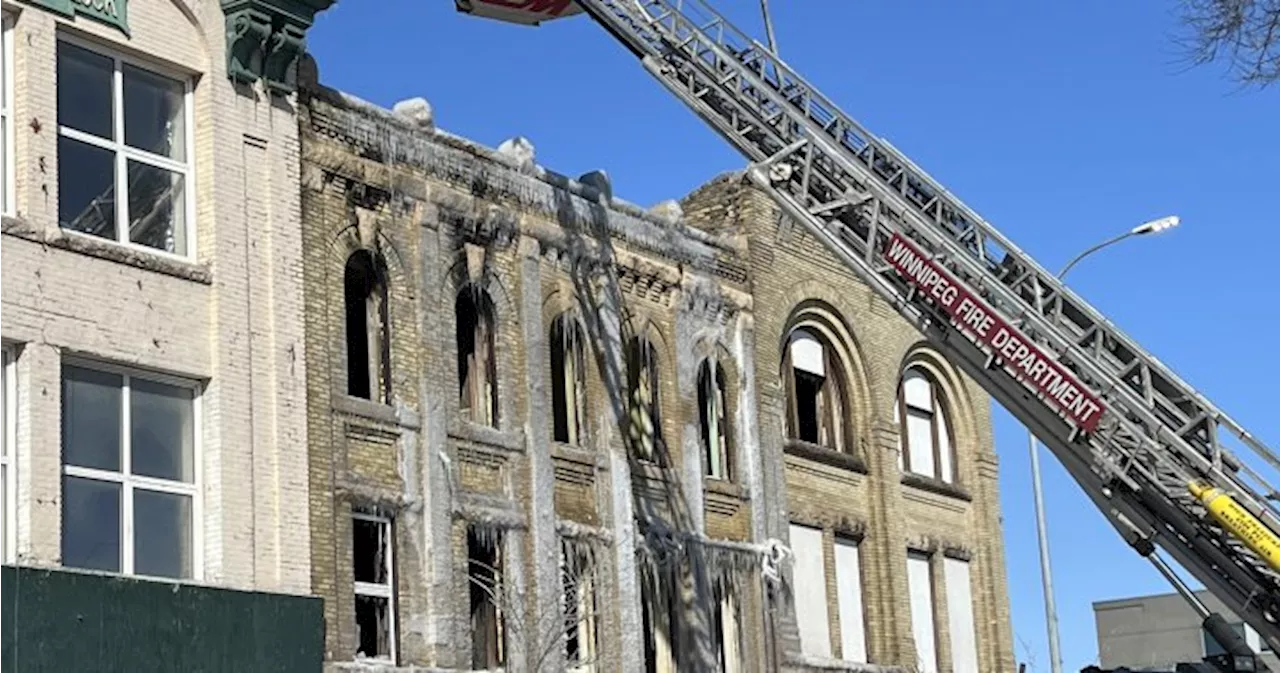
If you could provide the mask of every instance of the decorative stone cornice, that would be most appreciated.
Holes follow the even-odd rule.
[[[316,14],[332,5],[335,0],[221,0],[226,22],[228,77],[237,82],[251,85],[262,79],[268,92],[284,95],[296,91],[296,65],[299,57],[305,50],[305,32],[311,26]]]

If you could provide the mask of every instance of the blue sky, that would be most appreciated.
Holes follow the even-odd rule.
[[[1160,237],[1131,240],[1091,258],[1072,271],[1071,284],[1103,312],[1268,444],[1280,448],[1280,424],[1269,382],[1280,377],[1274,273],[1280,230],[1280,88],[1241,90],[1216,66],[1188,69],[1173,44],[1175,0],[1085,1],[1066,3],[825,0],[773,1],[779,50],[788,62],[873,132],[889,140],[1052,270],[1091,244],[1154,217],[1177,213],[1184,226]],[[642,205],[682,196],[715,174],[743,166],[742,158],[654,81],[624,49],[584,16],[537,28],[504,25],[456,14],[448,0],[343,0],[320,16],[308,39],[324,82],[385,106],[419,95],[432,102],[440,127],[492,146],[516,134],[534,141],[539,163],[571,176],[602,167],[611,173],[617,195]],[[1091,601],[1168,590],[1152,569],[1124,545],[1048,453],[1042,459],[1065,671],[1077,671],[1097,657]],[[1049,671],[1024,430],[1006,412],[995,408],[1007,560],[1018,658],[1032,671]],[[763,38],[756,0],[719,0],[734,22]]]

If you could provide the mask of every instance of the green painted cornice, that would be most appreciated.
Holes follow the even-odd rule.
[[[312,25],[315,15],[331,6],[335,0],[220,0],[226,21],[227,51],[227,69],[229,78],[236,82],[252,85],[261,79],[269,92],[280,94],[292,93],[296,88],[296,66],[298,58],[305,50],[305,32]]]

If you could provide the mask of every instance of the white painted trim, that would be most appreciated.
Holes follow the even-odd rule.
[[[121,485],[121,565],[118,574],[148,577],[135,571],[134,544],[134,489],[190,497],[191,573],[190,577],[158,578],[168,581],[202,581],[204,576],[203,557],[204,529],[202,493],[202,390],[198,383],[186,379],[140,372],[134,369],[67,356],[60,365],[60,373],[66,366],[121,376],[121,405],[120,470],[116,471],[61,464],[62,475],[89,479]],[[190,392],[192,444],[192,480],[188,482],[132,474],[131,399],[133,378],[186,389]]]
[[[14,59],[15,55],[12,36],[15,17],[6,6],[0,19],[0,24],[3,56],[3,102],[4,134],[3,142],[5,151],[1,159],[4,164],[4,180],[0,188],[3,192],[3,214],[15,214],[16,182],[15,137],[13,118],[14,96]]]
[[[192,75],[160,64],[135,58],[103,44],[60,31],[56,41],[85,49],[112,61],[112,108],[115,139],[104,138],[58,124],[58,135],[114,152],[115,166],[114,184],[115,190],[116,243],[135,249],[191,262],[197,258],[196,235],[195,172],[194,95]],[[124,132],[123,73],[124,64],[179,83],[183,88],[183,128],[184,159],[179,161],[126,145]],[[183,219],[184,252],[178,254],[136,243],[129,238],[127,165],[130,160],[176,173],[182,176],[183,203],[180,207]]]
[[[16,366],[13,349],[6,344],[0,350],[2,352],[3,402],[0,412],[3,416],[3,448],[0,452],[0,463],[4,464],[4,479],[3,516],[4,534],[0,544],[0,559],[7,563],[13,562],[16,552],[16,529],[17,525],[16,508],[16,460],[11,459],[16,447],[17,406],[16,381]]]

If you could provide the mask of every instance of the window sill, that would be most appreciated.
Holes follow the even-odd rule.
[[[733,482],[709,476],[706,476],[704,480],[704,490],[709,492],[727,496],[741,500],[744,499],[745,489],[740,485]]]
[[[961,486],[923,475],[907,472],[902,474],[901,484],[941,495],[954,498],[968,502],[972,502],[972,496]]]
[[[867,468],[865,462],[857,456],[835,450],[802,440],[792,438],[785,440],[784,449],[786,453],[823,463],[830,466],[867,474]]]
[[[393,406],[345,394],[334,394],[331,401],[332,408],[336,411],[412,430],[419,430],[421,425],[420,420],[416,414]]]
[[[190,261],[158,251],[153,252],[142,246],[128,246],[106,239],[59,228],[51,232],[38,230],[20,217],[4,215],[2,229],[4,234],[56,248],[145,270],[207,285],[212,284],[212,273],[208,265]]]
[[[502,449],[513,452],[524,452],[523,432],[519,431],[505,431],[470,421],[466,419],[459,419],[450,430],[450,435],[455,438]]]
[[[560,442],[552,441],[550,445],[551,449],[551,454],[553,458],[589,465],[596,465],[601,457],[599,453],[589,448],[564,443]]]

